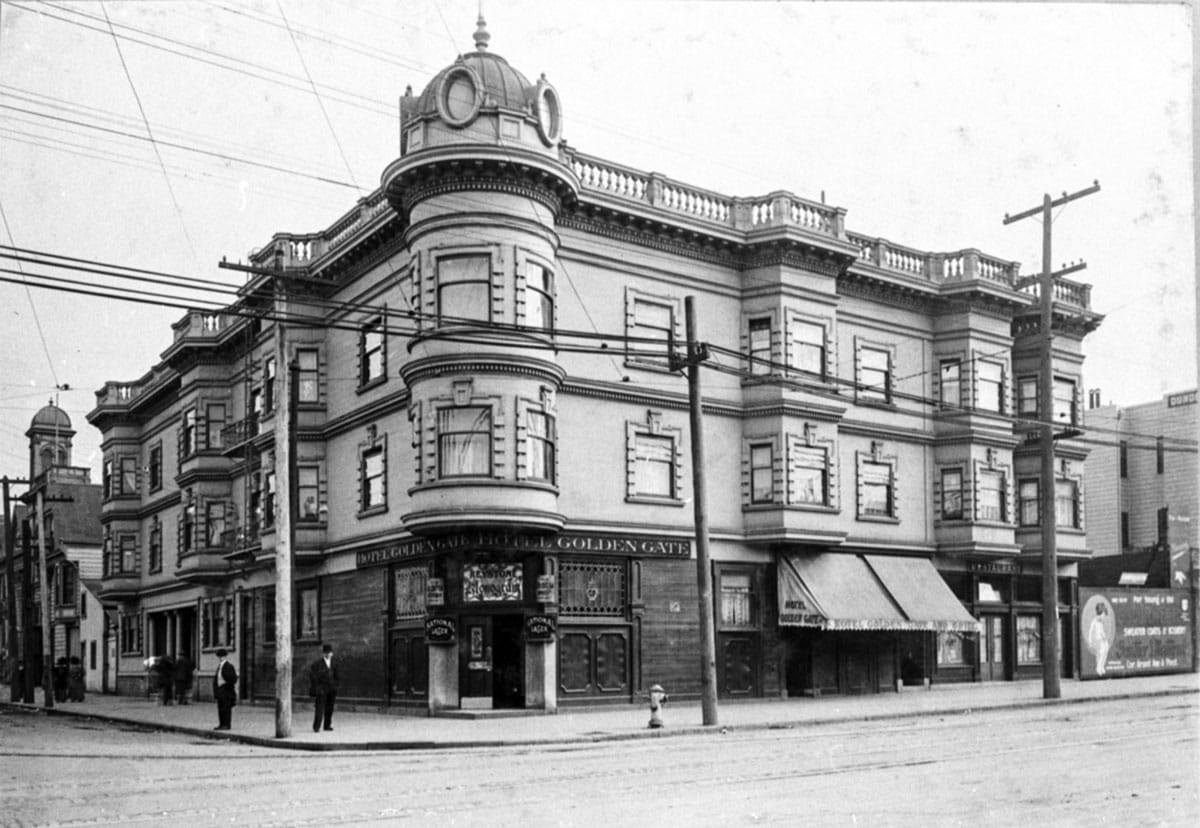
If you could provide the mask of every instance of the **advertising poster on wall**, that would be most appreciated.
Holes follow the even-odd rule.
[[[1190,671],[1192,650],[1190,598],[1185,590],[1114,588],[1080,588],[1081,677],[1085,679]]]

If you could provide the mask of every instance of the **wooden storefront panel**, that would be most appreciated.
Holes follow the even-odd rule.
[[[630,663],[631,659],[631,637],[629,626],[607,627],[561,629],[559,641],[559,701],[598,700],[620,697],[628,698],[631,691]]]
[[[385,570],[359,570],[320,578],[320,639],[297,646],[297,676],[306,682],[308,668],[319,655],[321,640],[331,644],[339,661],[341,682],[338,695],[348,701],[355,699],[380,700],[386,696],[385,641],[381,612],[385,607]]]
[[[654,684],[661,684],[671,696],[698,696],[700,689],[699,662],[697,656],[700,650],[695,562],[690,560],[645,560],[642,565],[642,593],[644,597],[644,610],[641,643],[641,679],[644,687]]]

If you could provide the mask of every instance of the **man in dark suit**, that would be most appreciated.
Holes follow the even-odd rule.
[[[325,731],[333,731],[331,723],[339,680],[337,667],[332,664],[333,649],[331,645],[325,643],[322,648],[322,657],[313,663],[309,672],[310,696],[314,697],[314,708],[313,731],[317,732],[323,727]]]
[[[232,708],[236,703],[236,689],[237,673],[233,665],[226,660],[227,654],[226,649],[217,649],[217,655],[220,661],[213,677],[213,693],[217,703],[219,723],[215,730],[230,730]]]

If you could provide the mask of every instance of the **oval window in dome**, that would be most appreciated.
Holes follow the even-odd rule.
[[[472,121],[477,114],[481,103],[481,96],[476,78],[469,68],[460,66],[453,69],[444,76],[437,101],[439,113],[446,122],[453,126],[464,126]]]
[[[559,140],[561,133],[561,108],[558,96],[554,88],[544,81],[539,81],[536,100],[537,125],[539,136],[547,146],[552,146]]]

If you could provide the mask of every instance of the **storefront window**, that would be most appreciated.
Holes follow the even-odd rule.
[[[734,626],[747,626],[755,624],[752,579],[750,573],[720,573],[720,624],[725,627]]]
[[[939,666],[961,666],[967,664],[966,651],[966,634],[959,632],[947,631],[938,634],[938,641],[937,662]]]
[[[1041,617],[1034,615],[1021,615],[1016,618],[1017,626],[1017,651],[1018,663],[1026,664],[1033,663],[1041,663]]]
[[[559,610],[562,615],[576,615],[599,616],[603,615],[620,616],[624,614],[626,602],[626,569],[623,563],[595,561],[573,561],[563,560],[560,565],[559,580]]]
[[[426,603],[426,592],[428,573],[427,568],[419,566],[397,569],[393,575],[394,619],[399,620],[424,617]]]
[[[297,593],[297,614],[298,623],[297,638],[302,639],[315,639],[319,637],[318,590],[316,586],[300,588]]]

